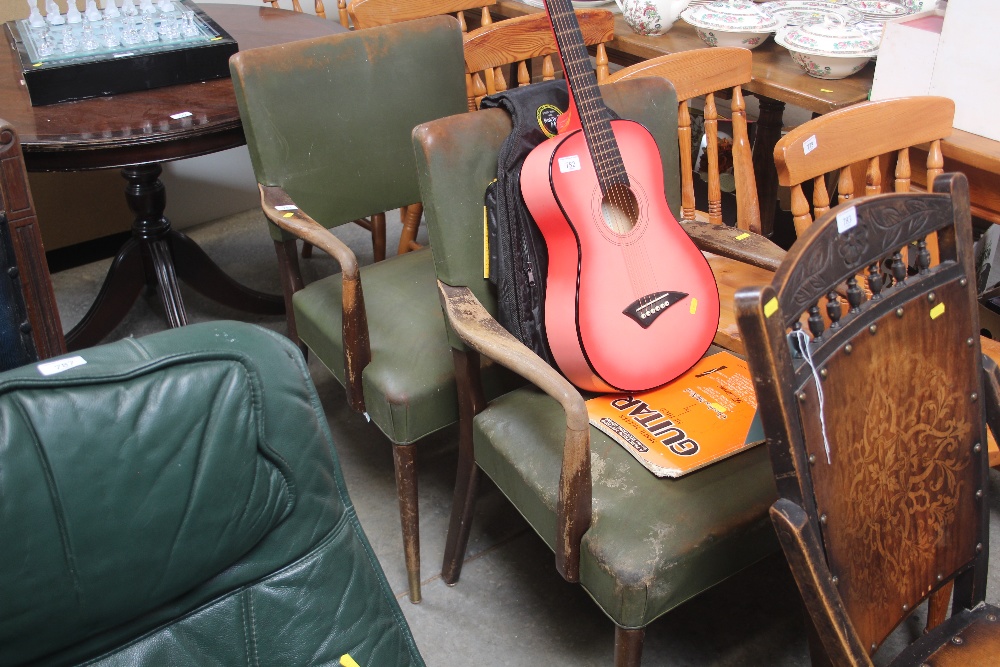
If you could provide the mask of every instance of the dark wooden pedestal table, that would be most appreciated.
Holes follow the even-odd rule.
[[[167,193],[159,178],[162,162],[203,155],[243,145],[245,141],[230,78],[45,106],[31,107],[14,52],[6,47],[0,51],[0,115],[18,130],[28,171],[73,171],[120,168],[126,181],[126,198],[134,216],[131,239],[121,248],[91,309],[66,336],[68,349],[77,349],[98,343],[122,321],[145,286],[158,289],[169,326],[186,325],[187,317],[178,281],[183,281],[213,300],[253,314],[282,314],[283,297],[251,290],[229,277],[186,235],[172,228],[164,213]],[[202,8],[238,41],[241,50],[327,35],[345,30],[338,23],[291,11],[236,5],[203,4]]]

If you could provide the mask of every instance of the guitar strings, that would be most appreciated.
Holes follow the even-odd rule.
[[[603,198],[610,201],[619,214],[624,216],[631,208],[627,193],[631,186],[608,116],[601,113],[605,107],[594,93],[593,89],[597,84],[588,53],[585,58],[578,52],[585,49],[582,33],[569,0],[555,0],[555,9],[545,0],[550,18],[565,33],[573,33],[576,38],[575,50],[564,49],[565,44],[559,44],[557,32],[557,43],[568,74],[584,85],[583,89],[573,89],[573,97],[581,117],[581,127],[593,129],[593,133],[583,132],[589,145],[595,147],[590,152],[596,164],[603,170],[604,178],[599,178]],[[617,229],[613,229],[616,235],[615,242],[623,256],[634,296],[640,297],[640,307],[648,303],[655,285],[648,256],[639,246],[634,251],[623,243],[618,237],[625,235]],[[588,120],[588,126],[582,122],[585,114]],[[605,155],[609,147],[613,152],[611,156]],[[616,152],[619,164],[613,164]]]

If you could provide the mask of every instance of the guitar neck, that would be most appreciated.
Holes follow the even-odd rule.
[[[571,103],[575,108],[591,154],[601,189],[606,196],[614,185],[630,185],[610,121],[611,117],[603,101],[597,80],[571,0],[545,0],[546,9],[555,38],[570,92]]]

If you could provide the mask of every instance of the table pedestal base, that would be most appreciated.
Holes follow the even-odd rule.
[[[165,189],[159,178],[162,168],[157,164],[122,168],[122,173],[127,182],[126,199],[136,217],[132,227],[132,238],[124,244],[113,262],[96,300],[82,320],[66,336],[68,350],[74,350],[95,345],[103,339],[123,320],[145,286],[158,290],[169,327],[184,326],[187,322],[187,316],[180,290],[180,279],[208,298],[246,312],[279,315],[285,311],[283,298],[247,288],[224,273],[193,240],[173,228],[163,214],[166,202]]]

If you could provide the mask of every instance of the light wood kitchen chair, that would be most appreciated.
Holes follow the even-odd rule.
[[[457,18],[463,32],[468,31],[464,11],[469,10],[481,9],[481,25],[488,25],[493,22],[488,8],[496,4],[496,0],[353,0],[346,8],[356,30],[445,14],[452,14]]]
[[[968,184],[963,174],[946,174],[934,181],[934,193],[898,193],[846,201],[803,230],[770,285],[740,291],[737,306],[780,498],[769,512],[815,629],[814,654],[824,658],[814,664],[872,666],[871,657],[895,627],[928,600],[928,632],[891,661],[894,666],[995,664],[1000,646],[1000,609],[985,603],[989,518],[985,423],[1000,429],[1000,373],[980,349]],[[931,267],[927,253],[922,251],[917,273],[884,287],[878,269],[885,259],[935,233],[939,237],[941,262]],[[870,277],[871,299],[860,289],[859,273]],[[944,620],[953,588],[952,618]],[[820,312],[828,313],[833,324],[827,325]],[[808,315],[808,334],[801,324]]]
[[[740,48],[706,48],[660,56],[622,69],[608,76],[607,83],[643,76],[661,76],[670,80],[676,89],[679,101],[678,122],[682,185],[682,220],[702,220],[717,224],[722,223],[722,202],[720,182],[718,122],[719,118],[715,97],[717,92],[730,93],[733,134],[732,152],[737,204],[737,228],[759,234],[761,230],[759,205],[747,126],[746,110],[741,87],[751,81],[752,51]],[[695,97],[704,97],[704,129],[708,170],[708,212],[695,211],[695,201],[691,120],[689,108],[690,102]]]
[[[469,111],[477,110],[483,97],[509,89],[504,70],[511,65],[516,65],[517,70],[515,86],[520,86],[532,83],[528,63],[533,58],[542,57],[542,81],[555,79],[554,55],[558,52],[546,13],[535,13],[498,22],[469,32],[464,42]],[[597,76],[599,84],[608,77],[608,61],[605,46],[614,36],[614,15],[605,9],[575,10],[585,44],[596,47]]]
[[[797,236],[801,235],[815,219],[826,213],[831,206],[826,177],[827,173],[838,172],[838,202],[842,203],[862,193],[860,186],[854,182],[852,165],[866,161],[864,195],[879,194],[885,189],[881,157],[885,155],[896,158],[892,192],[909,192],[911,183],[909,147],[930,143],[926,166],[928,184],[942,172],[944,162],[939,141],[951,134],[955,108],[954,101],[945,97],[919,96],[862,103],[819,116],[789,131],[775,146],[774,154],[780,185],[791,188],[791,207]],[[813,183],[812,213],[801,185],[808,181]]]
[[[338,4],[339,16],[339,22],[345,27],[350,27],[346,7],[343,0],[339,0]],[[321,0],[314,0],[314,12],[318,17],[326,18],[325,3]],[[300,0],[291,0],[292,7],[292,11],[299,12],[304,12]],[[280,8],[280,0],[262,0],[263,3],[269,4],[274,8]]]

